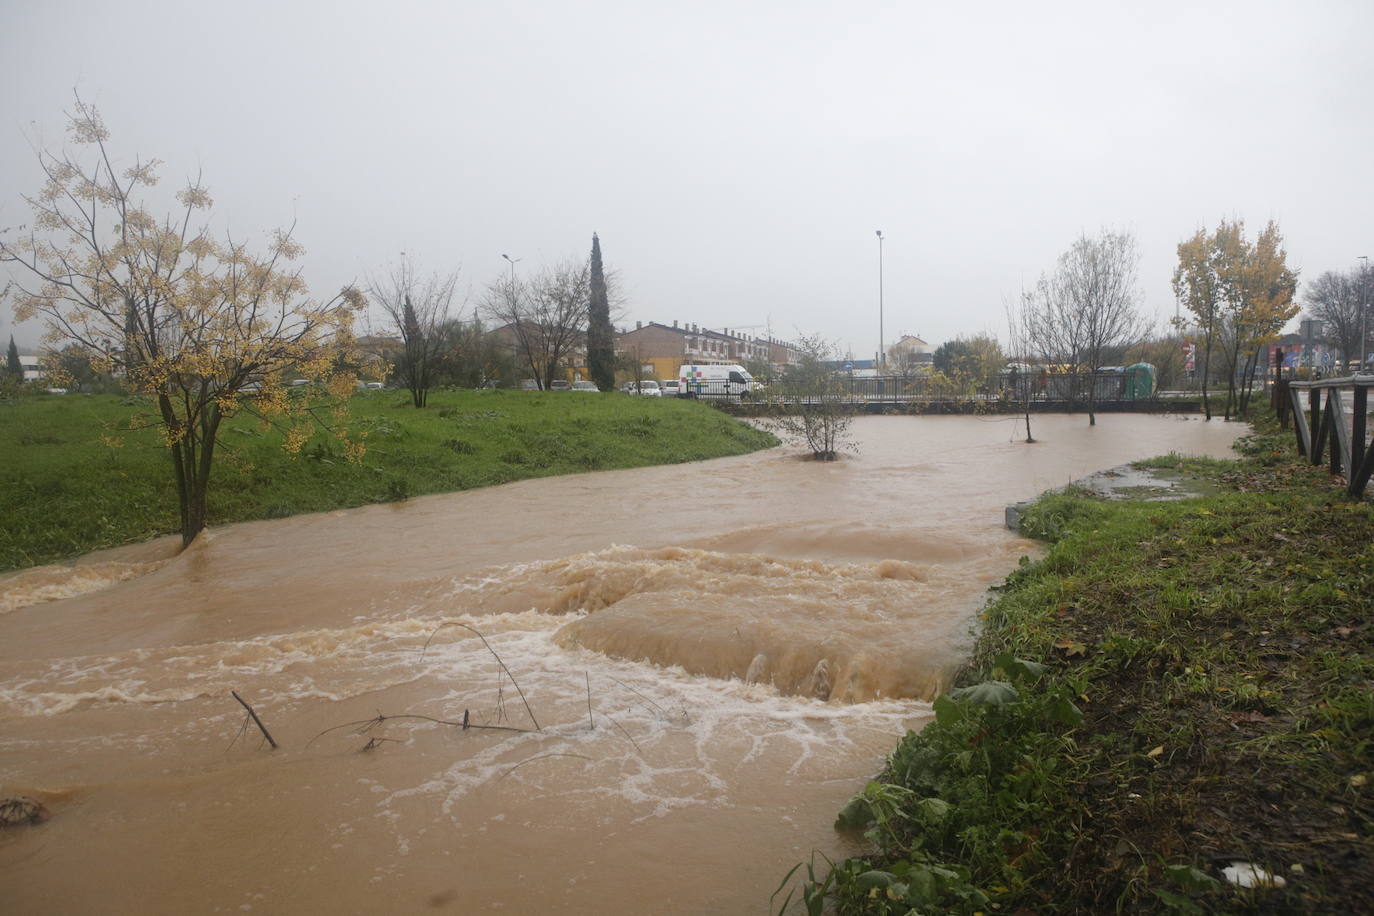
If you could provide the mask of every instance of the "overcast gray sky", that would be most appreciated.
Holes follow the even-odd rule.
[[[459,269],[472,298],[506,266],[500,253],[522,258],[520,269],[587,252],[595,230],[628,295],[626,318],[824,334],[871,356],[878,339],[877,229],[884,230],[886,340],[908,331],[936,344],[962,333],[1004,333],[1004,304],[1041,274],[1082,230],[1131,229],[1140,241],[1142,302],[1150,314],[1173,315],[1170,277],[1179,240],[1223,217],[1243,217],[1253,233],[1272,217],[1284,230],[1290,262],[1307,278],[1374,254],[1374,1],[1080,2],[494,2],[84,2],[0,0],[0,227],[28,219],[20,197],[41,185],[31,145],[61,145],[73,89],[102,110],[119,157],[160,157],[167,185],[201,169],[217,203],[215,225],[249,237],[297,219],[307,278],[319,294],[383,268],[405,250],[430,269]]]

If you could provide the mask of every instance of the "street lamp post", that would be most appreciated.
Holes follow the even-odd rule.
[[[1366,321],[1370,306],[1368,291],[1369,287],[1369,256],[1358,256],[1364,262],[1360,278],[1361,296],[1361,302],[1358,345],[1360,365],[1360,372],[1363,373],[1367,370],[1366,359],[1368,349],[1366,345]]]
[[[883,243],[884,237],[881,230],[877,230],[876,235],[878,242],[879,266],[879,318],[880,326],[878,360],[877,371],[881,372],[885,365],[884,338],[883,313]]]
[[[503,259],[507,260],[510,265],[511,275],[511,281],[512,291],[514,290],[515,280],[515,264],[522,259],[520,258],[512,259],[508,254],[502,253],[501,256]]]

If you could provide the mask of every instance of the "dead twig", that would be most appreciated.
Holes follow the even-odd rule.
[[[523,692],[514,676],[499,655],[490,645],[485,636],[479,631],[470,625],[457,621],[447,621],[440,624],[430,635],[422,648],[421,658],[436,634],[446,626],[456,626],[461,627],[476,635],[496,660],[500,667],[511,680],[521,699],[529,716],[537,731],[542,730]],[[498,680],[498,689],[501,684]]]
[[[543,759],[554,757],[570,757],[590,761],[593,759],[582,754],[551,752],[530,758],[515,765],[506,770],[498,779],[503,779],[508,776],[517,769],[527,764]]]
[[[226,755],[233,747],[245,734],[249,724],[250,720],[246,715],[242,720],[240,728],[224,752]]]
[[[643,757],[642,750],[630,734],[612,717],[608,714],[603,714],[622,734],[634,747],[639,754]]]
[[[236,691],[231,690],[231,695],[245,708],[252,719],[268,742],[272,749],[277,749],[278,745],[270,733],[260,719],[252,707],[238,695]]]
[[[356,734],[365,734],[371,729],[389,720],[398,719],[416,719],[453,727],[504,731],[519,733],[530,733],[531,729],[496,725],[484,725],[468,722],[465,710],[465,721],[451,721],[420,714],[402,714],[392,715],[380,714],[370,719],[353,721],[326,729],[316,735],[307,742],[308,747],[321,737],[332,732],[360,726]]]
[[[592,710],[592,702],[590,688],[589,672],[584,671],[584,675],[586,679],[587,699],[587,704],[589,719],[589,730],[594,730],[595,727]]]
[[[404,743],[399,739],[377,736],[371,736],[368,741],[361,749],[361,751],[371,751],[378,747],[383,743],[387,742],[396,743]]]
[[[665,709],[648,697],[629,685],[611,676],[611,680],[638,696],[663,718],[666,722],[672,718]],[[683,714],[684,719],[689,719],[684,709]]]

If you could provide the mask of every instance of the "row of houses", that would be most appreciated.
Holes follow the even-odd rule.
[[[636,322],[635,330],[622,330],[617,337],[617,352],[633,358],[637,356],[651,378],[674,378],[679,366],[685,363],[712,364],[756,364],[765,362],[775,368],[796,364],[801,356],[796,344],[768,336],[752,336],[725,329],[719,331],[674,321],[671,326],[653,322]],[[880,370],[875,360],[841,360],[836,364],[855,374],[908,373],[930,368],[932,360],[930,344],[915,335],[903,335],[887,349],[887,362]]]
[[[666,379],[676,377],[679,367],[684,364],[757,364],[765,362],[775,368],[797,363],[801,352],[795,344],[767,336],[752,336],[726,328],[719,331],[688,323],[680,325],[675,319],[671,325],[638,321],[634,330],[624,329],[616,337],[617,352],[630,360],[638,361],[647,377]]]

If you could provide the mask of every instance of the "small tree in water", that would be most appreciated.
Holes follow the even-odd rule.
[[[854,448],[846,435],[857,409],[844,378],[837,373],[832,362],[836,353],[834,345],[818,336],[801,338],[797,348],[801,354],[798,362],[785,368],[772,396],[771,405],[776,414],[767,425],[785,439],[808,446],[815,460],[834,461],[841,448]]]

